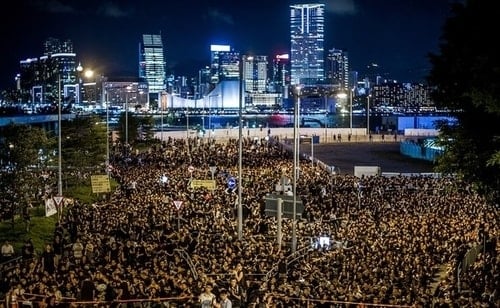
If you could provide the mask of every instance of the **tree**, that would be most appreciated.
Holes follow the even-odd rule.
[[[457,175],[475,184],[479,191],[494,200],[499,202],[500,198],[500,134],[500,83],[496,82],[500,79],[499,44],[490,36],[492,29],[497,28],[496,19],[497,8],[494,1],[469,0],[464,3],[456,2],[451,7],[452,15],[446,22],[443,28],[439,54],[430,54],[432,69],[428,77],[428,82],[436,88],[433,97],[438,107],[450,109],[456,119],[456,123],[442,122],[438,125],[441,131],[439,143],[445,147],[445,153],[437,160],[438,171]]]
[[[127,135],[128,133],[128,144],[134,144],[138,137],[138,130],[140,123],[139,118],[134,115],[129,112],[129,113],[122,112],[119,118],[118,125],[120,140],[125,145]]]
[[[0,173],[0,206],[4,212],[8,212],[8,218],[12,219],[12,226],[14,226],[14,218],[16,214],[20,214],[26,211],[31,201],[36,199],[39,193],[44,190],[42,178],[32,171],[44,166],[50,157],[51,150],[54,144],[54,140],[48,138],[44,130],[34,126],[10,124],[2,128],[2,141],[0,144],[0,158],[3,164],[4,169]]]
[[[71,121],[66,121],[62,123],[62,150],[63,166],[67,169],[83,169],[94,168],[100,165],[104,168],[104,164],[106,159],[106,125],[96,116],[90,117],[78,117]]]
[[[45,161],[42,158],[47,157],[49,150],[54,144],[54,140],[49,138],[43,129],[33,126],[25,125],[9,124],[2,129],[3,141],[0,145],[2,147],[2,151],[0,151],[2,160],[9,160],[15,170],[24,170],[31,166],[38,166]]]

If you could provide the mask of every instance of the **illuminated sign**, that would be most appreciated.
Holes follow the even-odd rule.
[[[195,179],[191,181],[191,188],[201,188],[203,187],[207,189],[213,190],[217,187],[216,186],[215,180],[201,180]]]
[[[109,178],[108,175],[91,175],[91,180],[92,192],[95,193],[109,192],[111,191]]]

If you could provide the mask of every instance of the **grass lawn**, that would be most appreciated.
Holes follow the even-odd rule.
[[[13,226],[12,221],[4,221],[0,223],[0,240],[2,244],[6,240],[10,241],[14,247],[16,255],[20,255],[22,245],[26,239],[32,238],[36,252],[41,252],[45,243],[52,243],[52,237],[57,219],[57,214],[49,217],[45,217],[45,210],[42,206],[32,209],[32,213],[37,212],[36,216],[32,214],[29,230],[28,233],[26,224],[21,217],[15,217]],[[42,212],[42,216],[38,214]]]
[[[45,217],[45,209],[44,204],[30,209],[31,219],[29,229],[21,216],[16,216],[13,223],[12,220],[0,221],[0,245],[7,240],[11,242],[14,247],[17,256],[21,255],[21,248],[25,240],[31,238],[35,247],[35,250],[38,254],[42,252],[45,244],[52,243],[55,224],[57,221],[57,215],[53,215],[49,217]],[[64,193],[65,197],[77,200],[84,204],[90,204],[102,199],[103,195],[92,193],[90,182],[88,185],[78,185],[73,187],[69,187]],[[111,191],[116,190],[117,183],[111,178]]]

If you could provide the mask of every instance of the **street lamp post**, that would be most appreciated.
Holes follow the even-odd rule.
[[[353,120],[353,89],[350,89],[349,93],[350,101],[349,108],[350,106],[350,133],[352,136]]]
[[[205,135],[206,130],[205,123],[205,117],[206,107],[204,102],[202,113],[202,126],[203,138]]]
[[[161,124],[160,122],[161,128],[160,126],[161,135],[160,139],[162,143],[163,143],[164,125],[163,118],[164,114],[163,113],[163,96],[161,96],[159,100],[160,111],[161,115],[160,119]]]
[[[327,142],[327,138],[328,134],[327,132],[328,124],[328,98],[325,94],[324,105],[325,114],[324,129],[325,127],[324,134],[325,142]]]
[[[62,102],[61,95],[61,76],[59,72],[58,77],[58,196],[61,197],[62,195],[62,139],[61,116],[61,106]]]
[[[311,167],[314,167],[314,139],[312,135],[311,138]]]
[[[370,100],[371,94],[367,95],[367,107],[366,111],[367,121],[367,136],[371,135],[370,134]]]
[[[80,77],[83,70],[81,63],[79,63],[76,69],[77,70],[76,77],[76,88],[77,92],[76,96],[76,102],[77,104],[81,104],[81,88],[80,90],[81,81]]]
[[[243,85],[244,87],[243,78],[243,63],[242,59],[239,59],[239,100],[238,117],[239,125],[238,138],[239,136],[238,145],[238,198],[237,213],[238,219],[237,226],[238,240],[242,241],[243,237],[243,208],[242,191],[243,165],[242,161],[243,143],[243,137],[242,124],[243,116],[242,112],[243,104]]]
[[[299,118],[300,114],[300,100],[301,90],[300,86],[296,86],[297,95],[297,99],[294,110],[294,162],[293,185],[293,208],[292,231],[292,252],[293,254],[296,250],[297,245],[296,214],[297,190],[298,169],[299,167],[298,163],[299,151],[300,150],[299,145],[299,128],[300,122]]]
[[[128,88],[126,93],[125,108],[125,144],[128,145]]]
[[[126,87],[126,91],[125,96],[126,94],[125,101],[125,143],[127,147],[129,143],[128,135],[128,131],[129,127],[128,122],[128,113],[129,105],[128,100],[129,92],[132,88],[130,85]]]
[[[209,141],[211,141],[212,134],[211,119],[211,110],[212,106],[211,101],[211,97],[214,97],[210,95],[209,98],[208,116],[208,123],[209,137]]]
[[[105,102],[106,106],[106,164],[105,162],[106,173],[109,177],[110,154],[110,150],[109,133],[109,103],[107,99],[107,93],[104,87],[103,88],[103,102]]]
[[[189,106],[187,100],[186,102],[186,138],[188,146],[188,152],[189,150],[189,141],[188,143],[189,139]]]

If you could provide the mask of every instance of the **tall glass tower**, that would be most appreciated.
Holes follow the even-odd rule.
[[[166,63],[165,65],[163,46],[161,35],[147,34],[143,34],[139,52],[139,77],[147,81],[148,85],[149,94],[160,95],[161,92],[165,90],[165,82],[166,76],[165,71]]]
[[[297,4],[295,5],[290,5],[290,24],[291,46],[290,60],[291,66],[291,85],[301,84],[308,85],[315,84],[324,79],[324,14],[325,4]]]

